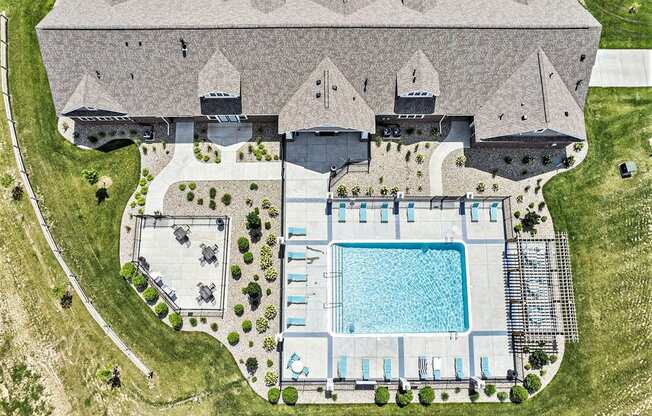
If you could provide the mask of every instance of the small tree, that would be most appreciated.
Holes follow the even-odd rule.
[[[497,397],[500,402],[504,402],[507,400],[508,396],[508,395],[506,392],[502,391],[497,393]]]
[[[284,387],[282,394],[283,402],[288,405],[292,406],[296,404],[298,400],[298,392],[295,387],[290,386],[285,388]]]
[[[221,199],[221,202],[226,206],[230,205],[231,203],[232,198],[230,194],[227,193],[223,195]]]
[[[156,301],[158,298],[158,292],[153,287],[149,287],[143,291],[143,297],[146,301],[151,303]]]
[[[90,185],[93,185],[97,183],[99,179],[99,174],[97,170],[93,169],[83,169],[81,173],[82,178],[87,181]]]
[[[244,260],[245,264],[249,264],[253,263],[254,259],[254,257],[252,253],[250,252],[245,252],[243,255],[243,262]]]
[[[160,302],[155,306],[154,311],[159,317],[165,317],[168,313],[168,309],[169,311],[167,304],[164,302]]]
[[[413,399],[413,394],[411,390],[408,390],[404,392],[398,391],[396,394],[396,402],[399,407],[405,407],[409,405],[412,401]]]
[[[137,289],[140,290],[144,290],[147,286],[147,281],[144,275],[138,273],[132,278],[132,282]]]
[[[168,318],[171,325],[176,331],[180,330],[183,324],[183,321],[179,313],[175,312],[174,312],[170,314]]]
[[[238,304],[234,305],[234,313],[239,317],[243,315],[244,311],[244,306],[241,304]]]
[[[122,265],[120,272],[120,276],[129,281],[134,277],[137,271],[136,267],[133,262],[128,262]]]
[[[510,400],[514,403],[518,404],[523,402],[527,400],[529,396],[528,391],[522,386],[518,385],[511,387],[510,394]]]
[[[484,389],[484,393],[488,396],[490,397],[494,395],[496,392],[496,386],[493,384],[487,384]]]
[[[227,337],[227,339],[228,343],[232,346],[235,346],[239,341],[239,334],[236,332],[230,332]]]
[[[251,302],[255,304],[259,302],[262,295],[262,290],[259,284],[255,282],[250,282],[246,287],[242,289],[242,293],[248,296]]]
[[[256,358],[254,357],[250,357],[246,359],[245,365],[247,370],[250,374],[254,374],[257,371],[258,367],[258,362]]]
[[[419,392],[419,401],[422,405],[427,406],[429,406],[433,402],[435,398],[435,394],[433,389],[429,386],[424,386],[426,387],[421,388]]]
[[[541,388],[542,384],[541,380],[539,376],[533,373],[529,373],[525,378],[524,382],[524,386],[530,394],[532,394],[539,390]]]
[[[242,326],[243,332],[247,333],[251,331],[253,325],[251,321],[250,320],[246,320],[242,322]]]
[[[232,277],[235,279],[239,279],[241,277],[242,273],[240,267],[237,265],[231,265],[231,269],[230,267]]]
[[[538,370],[542,368],[549,363],[550,358],[546,352],[541,349],[535,349],[529,356],[528,361],[533,369]]]
[[[280,398],[281,393],[279,389],[277,388],[272,388],[268,390],[268,401],[272,404],[277,404]]]
[[[246,237],[242,236],[238,239],[238,246],[239,250],[241,253],[245,253],[249,251],[250,243],[248,239]]]
[[[389,399],[389,391],[387,387],[383,386],[376,388],[374,400],[376,405],[381,406],[383,406],[388,403]]]
[[[258,208],[255,208],[255,209],[247,214],[246,219],[246,225],[247,229],[252,230],[258,230],[260,229],[262,224],[261,221]]]

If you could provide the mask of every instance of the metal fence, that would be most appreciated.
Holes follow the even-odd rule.
[[[111,326],[103,319],[83,290],[76,276],[68,266],[63,258],[62,253],[52,234],[50,227],[42,213],[39,200],[33,190],[24,162],[18,139],[12,108],[12,99],[9,92],[8,69],[8,18],[3,11],[0,15],[0,74],[4,105],[15,159],[26,194],[29,198],[42,232],[53,254],[82,303],[92,317],[110,339],[145,376],[151,377],[153,373],[113,330]]]

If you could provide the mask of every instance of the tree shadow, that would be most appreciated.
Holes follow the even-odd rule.
[[[107,188],[103,187],[97,189],[95,194],[96,200],[98,205],[102,203],[107,199],[109,198],[109,194]]]

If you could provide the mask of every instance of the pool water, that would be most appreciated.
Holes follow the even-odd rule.
[[[412,243],[392,242],[388,243],[338,243],[333,245],[333,266],[336,273],[331,291],[334,307],[333,320],[333,330],[337,333],[364,334],[462,332],[469,330],[465,251],[464,245],[460,243]]]

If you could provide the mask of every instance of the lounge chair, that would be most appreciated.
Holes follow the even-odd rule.
[[[287,278],[288,276],[288,283],[297,282],[307,282],[307,274],[305,273],[288,273]]]
[[[346,205],[344,202],[340,202],[338,210],[338,222],[342,223],[346,222]]]
[[[418,358],[418,365],[419,377],[422,381],[428,378],[428,363],[426,357],[422,356]]]
[[[383,203],[381,206],[381,223],[388,223],[389,211],[388,203]]]
[[[433,369],[433,376],[434,380],[441,380],[441,357],[433,357],[432,363]]]
[[[477,202],[475,202],[472,204],[471,211],[471,221],[474,222],[478,222],[479,220],[480,213],[479,210],[479,205],[481,205]]]
[[[294,326],[304,326],[306,325],[305,320],[305,318],[301,317],[288,317],[287,320],[287,327]]]
[[[300,373],[292,373],[292,377],[291,377],[293,381],[298,381],[299,377],[302,374]]]
[[[347,362],[347,357],[345,356],[340,356],[338,360],[338,366],[337,364],[338,373],[338,377],[344,380],[347,376],[347,368],[348,370]]]
[[[490,222],[497,222],[497,216],[498,202],[495,202],[491,204],[490,209]]]
[[[387,381],[391,380],[392,376],[392,363],[391,358],[384,358],[383,363],[384,379]]]
[[[362,361],[362,379],[366,381],[369,380],[369,359],[365,358],[363,358]]]
[[[304,227],[288,227],[288,234],[290,237],[293,236],[304,236],[308,233],[306,233],[306,228]]]
[[[367,221],[367,204],[366,202],[362,202],[360,203],[359,214],[359,222],[362,223],[366,223]]]
[[[462,358],[458,357],[456,357],[454,362],[455,368],[455,375],[456,379],[461,380],[464,376],[463,366],[463,362]]]
[[[286,368],[290,368],[291,366],[295,361],[300,359],[299,355],[295,352],[296,353],[292,353],[291,357],[289,358],[288,363],[286,367]]]
[[[303,295],[288,295],[287,298],[287,302],[289,305],[294,304],[303,304],[307,303],[306,301],[306,297]]]
[[[307,377],[308,376],[310,371],[308,367],[304,367],[302,371],[303,375]]]
[[[409,202],[407,208],[407,221],[409,222],[413,222],[415,221],[415,217],[414,202]]]
[[[491,377],[491,374],[489,368],[489,359],[487,356],[483,356],[480,360],[481,368],[481,374],[482,378],[487,379]]]
[[[291,260],[305,260],[306,258],[306,253],[304,252],[288,252],[288,259]]]

